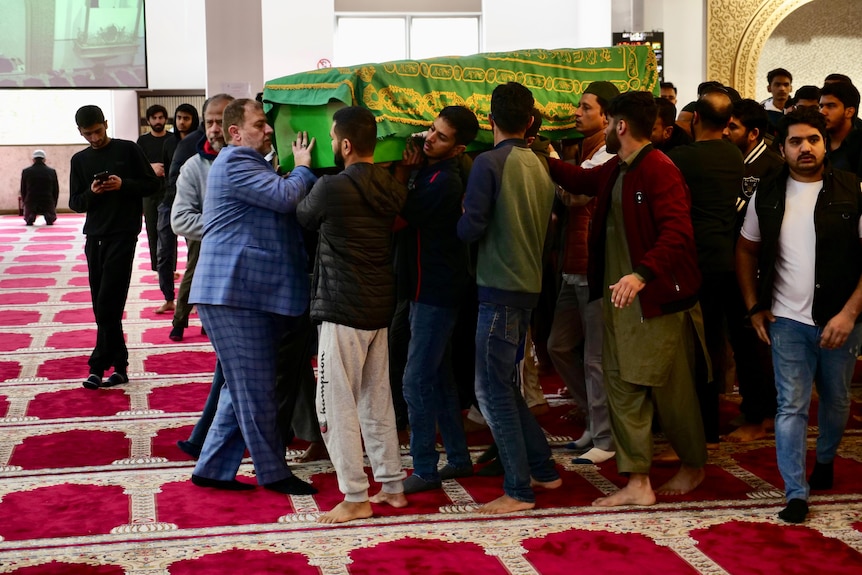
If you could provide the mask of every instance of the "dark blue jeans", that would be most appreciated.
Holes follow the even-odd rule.
[[[210,391],[205,403],[202,413],[198,421],[195,425],[188,439],[189,442],[198,446],[202,447],[210,427],[215,416],[222,387],[225,381],[224,375],[219,361],[217,359],[214,372]]]
[[[527,406],[520,391],[516,374],[517,349],[523,343],[532,310],[480,302],[476,338],[476,364],[475,379],[476,393],[480,408],[490,428],[499,451],[499,457],[504,469],[504,492],[510,497],[519,501],[532,503],[536,500],[531,485],[531,477],[543,483],[557,480],[560,476],[553,466],[550,449],[543,431]]]
[[[160,289],[166,301],[173,301],[175,297],[174,272],[176,268],[177,250],[178,244],[177,237],[173,232],[170,221],[171,206],[161,203],[157,209],[158,215],[157,232],[158,242],[156,271],[158,276]]]
[[[410,440],[411,453],[413,457],[414,472],[427,481],[439,481],[437,466],[440,457],[435,447],[436,431],[435,426],[439,426],[449,465],[461,468],[471,466],[467,443],[461,420],[459,399],[452,372],[449,341],[458,317],[458,309],[442,307],[411,302],[409,315],[410,337],[407,362],[403,380],[403,392],[407,405],[411,429]]]

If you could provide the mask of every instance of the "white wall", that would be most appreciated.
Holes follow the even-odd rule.
[[[326,59],[331,62],[333,58],[335,21],[334,12],[334,0],[261,0],[262,11],[265,16],[262,29],[263,47],[263,78],[265,82],[287,75],[317,69],[319,60]]]
[[[545,0],[529,6],[521,0],[482,0],[483,35],[483,50],[489,52],[507,51],[528,48],[579,48],[611,45],[611,3],[592,0]]]
[[[644,29],[661,31],[665,32],[664,67],[664,80],[673,82],[678,89],[678,109],[696,98],[697,85],[705,80],[706,64],[705,30],[706,26],[706,0],[644,0]]]
[[[858,57],[862,49],[859,31],[862,26],[862,11],[859,0],[817,0],[798,8],[779,24],[765,43],[758,66],[756,92],[756,99],[761,100],[769,97],[766,75],[770,70],[780,67],[787,69],[793,76],[793,91],[805,85],[822,86],[824,78],[830,73],[836,72],[849,75],[858,87],[862,81],[862,62]]]

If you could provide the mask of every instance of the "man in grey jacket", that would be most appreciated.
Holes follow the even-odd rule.
[[[197,153],[183,164],[176,186],[177,190],[171,212],[171,226],[175,234],[185,236],[187,244],[187,262],[185,272],[180,285],[171,331],[169,336],[172,341],[181,341],[192,307],[188,302],[189,293],[199,254],[203,228],[202,214],[204,197],[206,193],[206,181],[210,166],[218,153],[226,145],[222,129],[222,118],[224,109],[234,98],[227,94],[217,94],[206,101],[203,108],[205,131],[205,137],[198,142]]]
[[[171,226],[175,233],[186,238],[188,252],[186,269],[180,286],[170,339],[181,342],[192,306],[188,304],[189,291],[197,262],[203,233],[203,204],[207,188],[207,178],[213,161],[225,144],[222,122],[224,108],[235,98],[227,94],[219,94],[207,100],[204,105],[205,137],[199,142],[198,152],[183,164],[176,185],[176,194],[171,211]],[[187,440],[181,440],[176,443],[181,450],[195,459],[199,457],[203,444],[216,412],[221,387],[224,382],[224,376],[220,365],[217,360],[214,371],[211,389],[200,417]]]

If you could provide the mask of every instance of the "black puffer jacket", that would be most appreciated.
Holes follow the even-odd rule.
[[[366,162],[350,165],[338,175],[322,177],[298,206],[296,214],[301,225],[309,229],[320,229],[312,291],[311,318],[319,322],[325,321],[360,329],[371,330],[389,327],[395,304],[395,287],[392,260],[392,229],[395,218],[402,208],[406,197],[406,189],[384,169]]]

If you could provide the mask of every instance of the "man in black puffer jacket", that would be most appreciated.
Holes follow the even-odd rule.
[[[372,163],[376,141],[376,122],[371,112],[361,107],[346,107],[335,112],[330,134],[336,163],[345,167],[339,175],[322,177],[296,209],[301,226],[320,230],[314,273],[311,319],[321,323],[318,358],[317,414],[324,440],[337,475],[344,500],[318,520],[324,523],[339,523],[372,516],[371,503],[386,503],[396,507],[406,506],[407,501],[403,493],[403,473],[388,374],[388,347],[387,334],[395,305],[395,287],[392,263],[392,230],[395,218],[405,203],[407,190],[385,170]],[[362,438],[376,479],[382,486],[381,492],[368,499],[369,482],[363,468]]]

